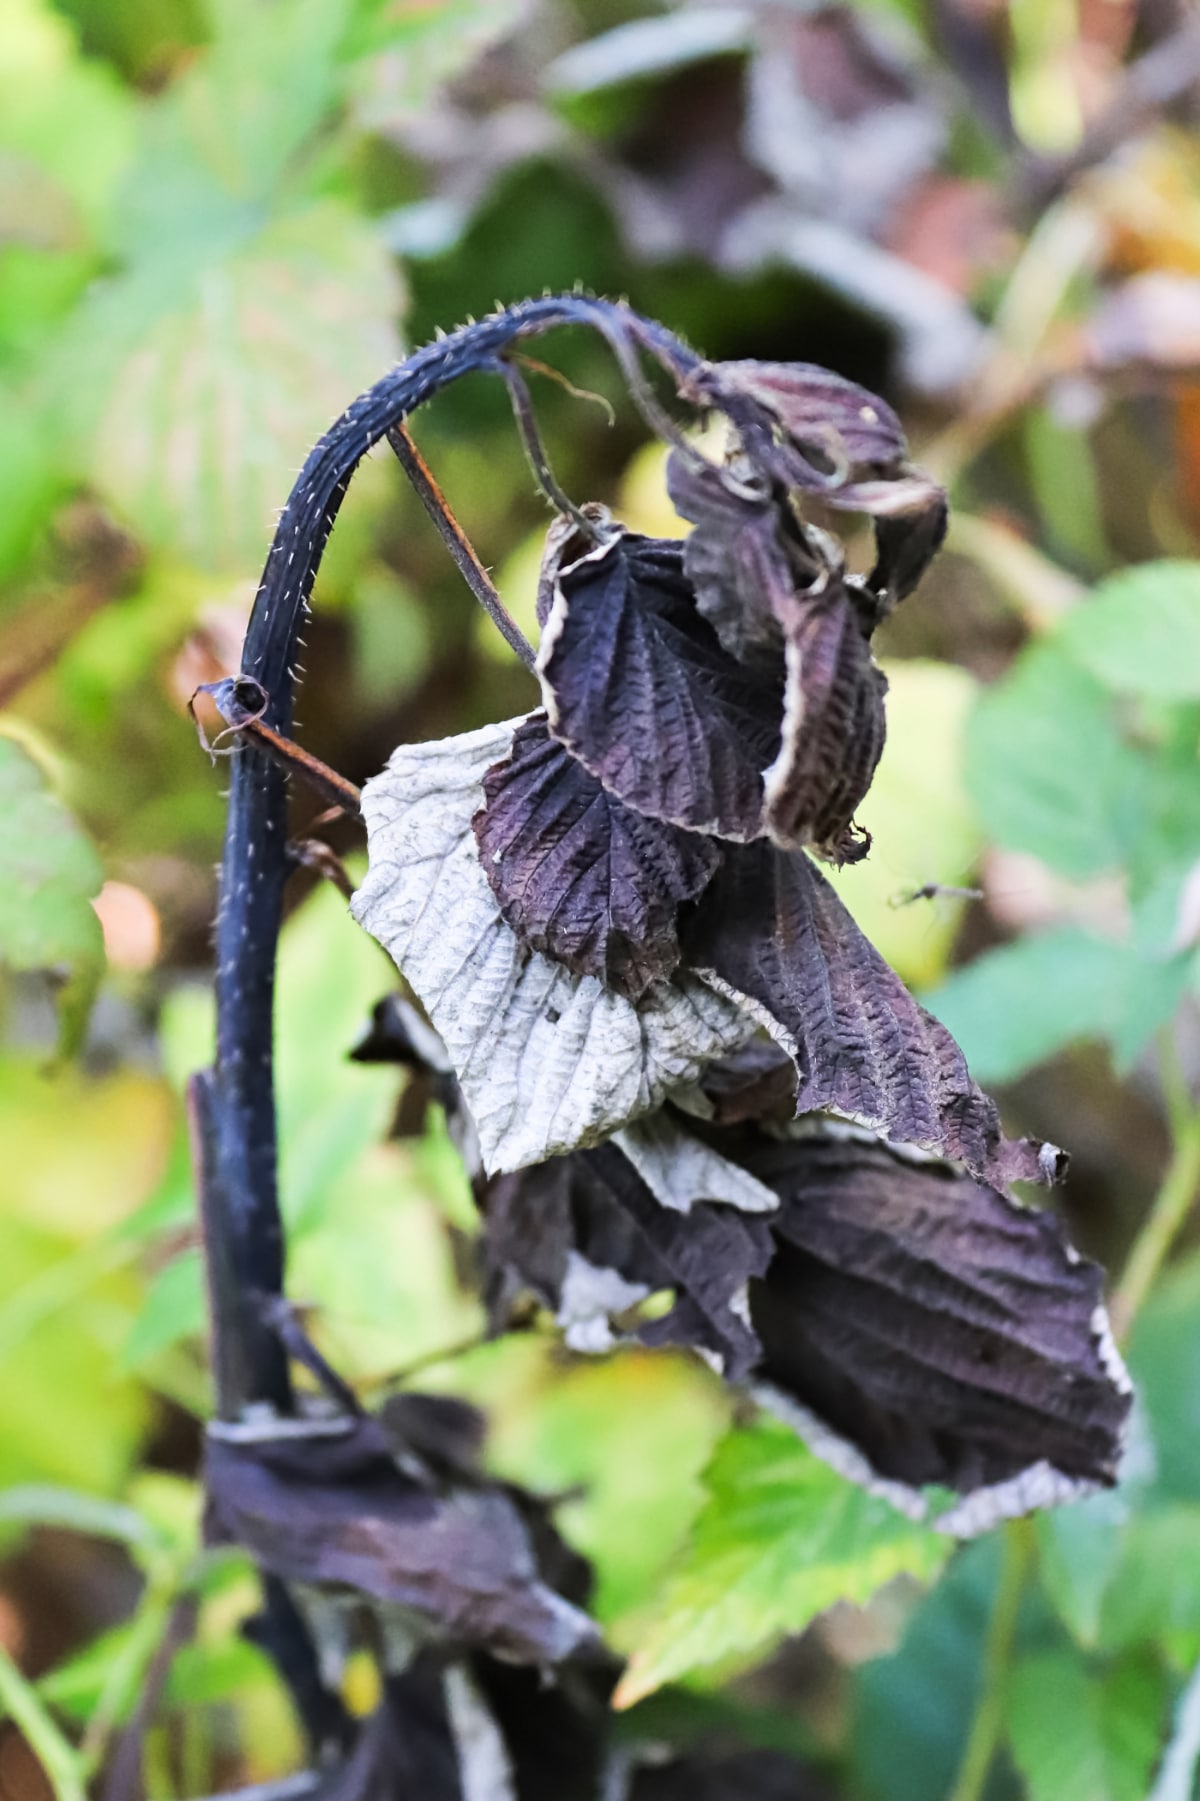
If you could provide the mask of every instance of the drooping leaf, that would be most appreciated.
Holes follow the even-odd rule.
[[[1066,616],[1058,641],[1083,668],[1110,689],[1155,700],[1193,699],[1200,696],[1200,561],[1165,559],[1123,570],[1100,583],[1086,602]]]
[[[0,735],[0,958],[16,971],[47,969],[59,974],[60,1046],[66,1054],[77,1048],[104,964],[103,937],[98,919],[90,903],[103,881],[99,860],[86,836],[51,790],[38,766],[16,742]]]
[[[685,1129],[684,1123],[665,1109],[645,1116],[616,1135],[616,1142],[661,1206],[686,1214],[697,1201],[718,1202],[751,1213],[776,1211],[778,1199],[763,1182]]]
[[[790,526],[792,521],[771,492],[759,493],[747,468],[744,482],[736,479],[741,470],[727,472],[686,459],[675,449],[668,458],[666,476],[669,493],[679,515],[695,524],[684,544],[684,570],[695,591],[697,608],[714,629],[724,648],[741,662],[771,664],[782,653],[782,620],[799,581],[806,589],[822,569]]]
[[[478,1128],[485,1164],[492,1171],[512,1169],[599,1139],[657,1105],[669,1090],[693,1082],[702,1068],[753,1033],[748,1016],[689,973],[652,986],[637,1007],[588,976],[579,976],[524,946],[505,922],[479,861],[470,822],[483,801],[482,783],[488,769],[508,753],[515,727],[511,722],[440,743],[400,748],[384,774],[367,784],[362,798],[370,846],[369,874],[351,906],[356,918],[389,949],[443,1037]]]
[[[555,1312],[574,1349],[606,1350],[613,1342],[608,1318],[655,1291],[669,1289],[677,1296],[671,1312],[638,1329],[646,1343],[699,1345],[720,1359],[730,1380],[741,1380],[757,1359],[758,1344],[744,1317],[744,1294],[750,1276],[764,1273],[771,1258],[771,1238],[766,1223],[729,1206],[705,1203],[699,1195],[687,1213],[662,1207],[625,1155],[613,1143],[494,1179],[485,1193],[485,1254],[494,1298],[500,1302],[502,1322],[510,1294],[529,1287]]]
[[[1162,1674],[1150,1660],[1128,1659],[1103,1675],[1092,1675],[1081,1658],[1049,1650],[1022,1658],[1011,1675],[1006,1702],[1006,1717],[1013,1756],[1028,1785],[1031,1801],[1143,1801],[1159,1749],[1165,1697]]]
[[[749,1008],[794,1059],[800,1079],[796,1113],[828,1111],[870,1127],[891,1143],[913,1145],[965,1166],[979,1178],[1003,1186],[1015,1178],[1044,1180],[1056,1174],[1057,1154],[1031,1142],[1004,1139],[996,1106],[972,1081],[964,1057],[947,1030],[922,1009],[858,929],[827,882],[804,854],[755,844],[732,851],[682,931],[687,962]]]
[[[870,784],[883,751],[886,727],[884,708],[887,680],[874,661],[856,609],[842,584],[832,582],[826,590],[794,610],[786,630],[787,683],[780,754],[765,775],[765,818],[772,841],[788,849],[812,843],[819,853],[838,863],[859,861],[869,846],[870,838],[855,837],[851,825]]]
[[[782,1198],[780,1213],[768,1217],[777,1247],[767,1275],[750,1286],[750,1317],[764,1350],[755,1378],[780,1391],[854,1451],[845,1465],[915,1489],[934,1484],[968,1497],[937,1523],[967,1536],[1004,1517],[1114,1479],[1130,1403],[1130,1383],[1110,1343],[1102,1309],[1102,1270],[1074,1254],[1054,1216],[1019,1206],[993,1189],[935,1167],[904,1162],[874,1146],[820,1134],[791,1144],[763,1140],[745,1152],[747,1163]],[[837,1462],[837,1444],[816,1436],[813,1446]]]
[[[656,1618],[617,1689],[616,1704],[628,1706],[670,1680],[725,1659],[763,1652],[785,1633],[801,1631],[813,1617],[836,1602],[860,1602],[901,1572],[927,1578],[935,1573],[947,1556],[948,1543],[895,1512],[887,1503],[856,1489],[811,1455],[780,1425],[764,1422],[750,1430],[734,1431],[721,1444],[706,1479],[708,1497],[685,1553],[670,1578]]]
[[[886,611],[913,588],[944,539],[947,516],[946,496],[936,483],[908,462],[906,437],[896,416],[881,398],[819,366],[743,361],[702,365],[683,389],[691,399],[721,408],[736,426],[749,461],[774,483],[816,493],[833,506],[866,511],[876,519],[878,556],[867,584]]]
[[[720,858],[712,841],[634,812],[612,796],[547,730],[545,714],[538,712],[517,727],[510,757],[488,770],[483,783],[487,806],[472,821],[482,866],[506,920],[527,944],[582,975],[593,975],[636,1001],[651,983],[669,977],[679,962],[676,920],[680,905],[702,893]]]
[[[1030,852],[1066,876],[1081,880],[1124,864],[1141,830],[1147,778],[1146,760],[1119,737],[1106,689],[1052,641],[1026,649],[1003,680],[982,695],[969,722],[967,737],[967,782],[989,836],[1007,848]]]
[[[513,1499],[495,1484],[437,1490],[403,1471],[380,1424],[366,1416],[260,1438],[208,1432],[205,1460],[209,1542],[242,1543],[266,1569],[286,1581],[349,1588],[376,1602],[410,1611],[453,1643],[491,1648],[521,1661],[556,1663],[598,1643],[591,1620],[541,1579],[532,1538]]]
[[[778,751],[782,685],[769,675],[760,677],[734,663],[698,611],[684,574],[682,546],[620,532],[560,571],[538,658],[543,697],[553,734],[623,803],[649,816],[696,831],[742,840],[762,832],[762,773]]]

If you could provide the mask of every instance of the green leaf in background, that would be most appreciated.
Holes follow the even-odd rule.
[[[63,978],[58,996],[61,1052],[68,1055],[78,1047],[104,964],[103,935],[90,901],[102,883],[101,865],[88,839],[50,789],[38,765],[15,740],[0,735],[0,956],[14,971],[51,970]]]
[[[873,836],[871,856],[857,864],[827,873],[863,931],[907,982],[922,988],[940,977],[961,918],[963,901],[946,898],[902,904],[904,896],[933,882],[949,886],[964,886],[981,847],[981,833],[965,789],[963,769],[966,720],[978,687],[967,672],[948,664],[913,659],[888,664],[888,738],[875,781],[856,818]]]
[[[1119,1567],[1103,1592],[1098,1641],[1106,1650],[1159,1642],[1169,1649],[1180,1648],[1189,1663],[1200,1653],[1200,1506],[1192,1502],[1151,1506],[1131,1521],[1122,1541]]]
[[[989,836],[1004,847],[1031,853],[1065,876],[1081,880],[1122,865],[1138,834],[1147,780],[1145,759],[1121,741],[1114,722],[1108,690],[1054,642],[1036,643],[1019,657],[1008,675],[981,696],[967,727],[967,785]]]
[[[1166,1696],[1162,1677],[1150,1659],[1128,1659],[1102,1674],[1092,1674],[1080,1658],[1065,1652],[1045,1652],[1019,1660],[1010,1680],[1007,1720],[1012,1753],[1028,1785],[1029,1801],[1144,1801],[1160,1746]]]
[[[1117,692],[1144,696],[1153,701],[1200,698],[1200,561],[1165,559],[1125,569],[1101,582],[1085,603],[1066,618],[1059,638],[1064,649],[1098,680]]]
[[[1200,1504],[1200,1255],[1194,1253],[1165,1274],[1138,1315],[1127,1353],[1130,1371],[1148,1416],[1156,1460],[1156,1492],[1163,1497]]]
[[[966,1546],[912,1613],[899,1650],[864,1663],[853,1675],[851,1747],[855,1783],[853,1792],[875,1801],[925,1801],[950,1794],[977,1703],[984,1640],[994,1601],[1001,1561],[1001,1538],[997,1533]]]
[[[862,1602],[900,1573],[930,1579],[950,1555],[951,1544],[844,1479],[812,1455],[785,1426],[766,1420],[747,1430],[735,1430],[722,1441],[704,1479],[707,1495],[683,1556],[670,1574],[661,1604],[618,1689],[616,1704],[628,1706],[668,1681],[729,1658],[762,1654],[785,1633],[801,1631],[816,1615],[839,1601]]]
[[[1065,1507],[1053,1508],[1035,1517],[1042,1580],[1056,1611],[1081,1646],[1091,1649],[1099,1642],[1102,1609],[1121,1562],[1132,1516],[1131,1498],[1118,1490],[1101,1492]]]
[[[165,239],[159,251],[91,296],[72,320],[51,385],[49,405],[65,408],[73,443],[89,452],[85,472],[124,510],[143,535],[204,567],[255,568],[261,561],[288,482],[278,472],[297,470],[310,446],[355,394],[395,360],[399,293],[392,266],[369,227],[341,203],[327,199],[279,219],[234,245],[219,261],[206,254],[192,267],[194,246],[174,235]]]
[[[1067,926],[1019,940],[981,955],[924,998],[925,1003],[959,1040],[978,1080],[987,1083],[1007,1083],[1074,1042],[1093,1038],[1113,1043],[1119,1064],[1127,1067],[1159,1026],[1172,1016],[1187,985],[1194,958],[1189,954],[1165,960],[1144,957],[1134,946],[1102,938],[1079,927]]]

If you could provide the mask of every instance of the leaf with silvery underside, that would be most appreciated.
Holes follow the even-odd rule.
[[[693,1083],[704,1067],[753,1035],[754,1025],[740,1007],[688,972],[651,986],[638,1005],[528,949],[505,921],[480,863],[470,822],[484,801],[482,784],[488,769],[509,754],[517,721],[436,743],[402,747],[362,794],[369,841],[369,874],[351,906],[356,918],[389,950],[441,1033],[478,1128],[484,1161],[490,1172],[514,1168],[599,1140],[657,1105],[670,1090]]]
[[[595,976],[636,1001],[652,983],[670,976],[680,960],[676,921],[680,904],[699,895],[718,866],[720,852],[710,840],[631,811],[613,796],[548,733],[545,714],[538,711],[516,728],[510,757],[489,769],[483,783],[487,806],[472,821],[482,866],[506,920],[526,943],[578,973]]]
[[[380,1423],[362,1416],[345,1422],[345,1430],[234,1440],[210,1433],[205,1456],[208,1540],[243,1544],[265,1569],[287,1581],[354,1590],[373,1601],[409,1610],[450,1641],[491,1648],[518,1661],[556,1663],[598,1644],[598,1633],[589,1618],[541,1579],[531,1533],[515,1500],[498,1486],[483,1483],[435,1490],[402,1470]]]
[[[750,1284],[750,1317],[764,1349],[756,1377],[793,1399],[857,1452],[874,1476],[916,1491],[933,1484],[968,1497],[944,1522],[946,1529],[972,1533],[1041,1497],[1062,1499],[1085,1485],[1114,1482],[1130,1405],[1130,1384],[1109,1342],[1102,1309],[1103,1271],[1071,1250],[1057,1217],[1020,1206],[988,1186],[934,1165],[915,1165],[870,1145],[825,1134],[789,1143],[762,1138],[746,1147],[742,1160],[780,1197],[781,1208],[769,1218],[777,1249],[765,1278]]]
[[[617,1706],[629,1706],[669,1681],[731,1657],[748,1659],[767,1650],[784,1634],[802,1631],[816,1615],[838,1602],[861,1602],[902,1572],[926,1579],[936,1573],[948,1554],[949,1542],[902,1516],[881,1499],[863,1493],[815,1458],[782,1426],[765,1420],[750,1430],[734,1431],[722,1442],[705,1478],[708,1496],[685,1553],[668,1580],[652,1624],[617,1690]]]
[[[762,833],[763,771],[778,753],[783,681],[742,668],[723,650],[715,632],[699,614],[684,572],[681,544],[622,532],[560,570],[537,661],[551,731],[608,790],[638,812],[692,830],[740,840]]]
[[[85,834],[52,791],[37,764],[15,741],[0,735],[0,958],[16,971],[51,970],[63,978],[58,994],[61,1051],[68,1055],[78,1047],[104,965],[103,940],[99,921],[90,903],[102,884],[100,861]]]
[[[869,848],[870,838],[852,831],[854,813],[868,791],[884,747],[886,678],[874,662],[856,610],[844,586],[833,581],[822,594],[796,606],[786,626],[786,686],[781,752],[765,775],[765,818],[772,841],[788,849],[811,843],[818,852],[838,863],[859,861]]]
[[[530,1288],[556,1315],[574,1349],[605,1350],[614,1342],[608,1318],[655,1291],[670,1289],[677,1299],[669,1313],[637,1329],[643,1343],[698,1346],[718,1357],[729,1380],[742,1380],[757,1361],[759,1346],[738,1302],[750,1277],[764,1272],[771,1257],[771,1236],[765,1219],[699,1198],[687,1214],[663,1207],[614,1142],[495,1179],[486,1191],[484,1249],[491,1290],[503,1325],[508,1299]]]
[[[995,1104],[973,1083],[962,1053],[947,1030],[923,1010],[862,934],[828,884],[804,854],[756,844],[729,851],[721,869],[681,930],[686,962],[753,1013],[794,1059],[800,1077],[796,1113],[827,1111],[866,1125],[894,1144],[912,1145],[965,1166],[973,1175],[1002,1187],[1014,1179],[1045,1180],[1058,1172],[1059,1154],[1031,1141],[1005,1139]]]

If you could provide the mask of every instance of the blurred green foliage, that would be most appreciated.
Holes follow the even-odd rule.
[[[922,0],[880,0],[837,15],[882,34],[932,147],[902,192],[874,141],[785,87],[774,14],[523,0],[6,0],[0,11],[0,722],[0,1537],[0,1696],[66,1798],[100,1770],[180,1603],[195,1607],[145,1747],[153,1797],[282,1775],[301,1754],[277,1678],[236,1629],[255,1603],[249,1568],[200,1551],[195,1459],[209,1393],[182,1091],[211,1044],[210,934],[223,788],[185,713],[196,684],[232,670],[273,518],[312,440],[403,348],[501,300],[579,282],[630,298],[715,354],[810,358],[895,389],[922,455],[950,480],[963,518],[930,581],[887,629],[891,739],[865,814],[874,854],[837,881],[868,933],[961,1038],[981,1079],[1004,1084],[1013,1124],[1068,1140],[1078,1172],[1065,1204],[1081,1240],[1119,1269],[1118,1310],[1141,1400],[1120,1488],[961,1552],[845,1483],[779,1426],[736,1422],[717,1380],[672,1354],[568,1359],[537,1332],[487,1345],[470,1270],[471,1202],[435,1108],[412,1136],[395,1074],[346,1061],[390,970],[332,890],[297,889],[280,956],[278,1089],[290,1287],[336,1365],[369,1390],[399,1379],[473,1396],[490,1410],[494,1466],[566,1499],[561,1524],[597,1567],[597,1615],[631,1664],[626,1699],[683,1681],[706,1718],[785,1739],[798,1712],[843,1792],[872,1801],[1131,1800],[1148,1793],[1200,1642],[1200,1257],[1188,1217],[1200,1175],[1196,1003],[1200,922],[1200,350],[1151,277],[1195,284],[1200,267],[1200,153],[1187,133],[1152,121],[1122,159],[1029,212],[1044,151],[1077,148],[1097,82],[1115,102],[1138,44],[1134,6],[1114,0],[1106,38],[1073,8],[1015,5],[973,72]],[[378,457],[357,477],[316,590],[301,711],[305,742],[358,781],[401,739],[465,727],[529,704],[529,678],[483,626],[394,469]],[[543,517],[496,390],[476,382],[415,427],[448,497],[519,618],[529,622]],[[641,529],[678,530],[640,427],[546,381],[537,391],[560,480],[580,498],[614,501]],[[616,394],[602,350],[566,335],[553,354],[580,389]],[[922,385],[918,350],[961,335],[982,363]],[[785,248],[815,221],[839,248],[832,263]],[[1017,119],[1016,147],[985,125],[997,81]],[[747,249],[755,204],[778,208],[768,251]],[[808,1661],[762,1660],[800,1631]],[[866,58],[864,117],[882,106]]]

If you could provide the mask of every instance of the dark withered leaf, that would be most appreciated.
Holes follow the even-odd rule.
[[[640,813],[692,830],[738,840],[753,838],[762,830],[762,772],[778,754],[782,705],[782,675],[756,673],[734,662],[699,612],[684,571],[682,545],[623,532],[561,570],[537,663],[552,734],[616,797]]]
[[[632,811],[613,796],[548,731],[545,714],[538,711],[516,729],[511,757],[494,765],[483,778],[486,805],[472,820],[481,863],[506,920],[530,946],[581,974],[594,976],[636,1000],[652,982],[668,977],[680,960],[675,920],[681,903],[699,896],[716,869],[721,853],[711,840]]]
[[[677,1097],[676,1105],[685,1106],[700,1119],[723,1125],[735,1125],[750,1121],[767,1122],[782,1126],[794,1118],[798,1076],[794,1061],[782,1047],[764,1034],[709,1066],[692,1094]]]
[[[667,461],[667,488],[677,512],[696,526],[683,544],[684,570],[695,591],[697,608],[713,627],[723,647],[742,662],[758,662],[777,671],[783,651],[782,619],[793,604],[798,578],[809,583],[819,572],[799,542],[787,533],[783,514],[772,493],[757,496],[748,485],[734,490],[732,475],[672,451]]]
[[[1019,1511],[1024,1479],[1030,1505],[1054,1493],[1054,1475],[1083,1483],[1113,1482],[1130,1401],[1128,1383],[1103,1325],[1101,1269],[1072,1252],[1055,1216],[1019,1206],[990,1187],[931,1165],[912,1165],[872,1145],[818,1135],[792,1144],[760,1139],[747,1153],[748,1164],[782,1198],[781,1212],[771,1217],[778,1248],[765,1279],[750,1284],[751,1317],[764,1349],[758,1377],[791,1398],[865,1458],[876,1475],[907,1485],[939,1484],[966,1495],[1012,1483]],[[989,1505],[982,1495],[961,1524],[987,1523]]]
[[[687,963],[731,997],[739,998],[794,1059],[798,1072],[797,1114],[828,1111],[870,1127],[892,1143],[910,1145],[962,1164],[976,1176],[1005,1187],[1013,1179],[1048,1180],[1060,1173],[1058,1154],[1034,1142],[1005,1139],[996,1106],[971,1079],[963,1054],[948,1031],[923,1009],[858,928],[844,906],[804,853],[760,844],[730,849],[713,883],[680,928]]]
[[[206,1528],[210,1541],[243,1544],[266,1571],[285,1580],[354,1593],[380,1605],[398,1607],[442,1638],[527,1663],[555,1663],[598,1644],[596,1629],[586,1615],[543,1582],[521,1513],[503,1488],[488,1484],[434,1489],[401,1470],[381,1424],[365,1415],[338,1422],[339,1429],[232,1437],[210,1427],[205,1453]]]
[[[741,396],[752,399],[767,411],[793,446],[814,456],[817,468],[840,465],[852,470],[894,470],[907,457],[907,440],[899,419],[886,402],[863,387],[820,366],[803,363],[776,363],[748,359],[708,364],[697,378],[698,384],[719,401]]]
[[[611,1143],[492,1180],[486,1192],[484,1246],[490,1296],[501,1325],[509,1297],[522,1288],[531,1289],[556,1315],[576,1349],[605,1349],[611,1343],[607,1315],[650,1293],[673,1288],[677,1301],[668,1314],[638,1329],[643,1343],[700,1346],[719,1357],[728,1379],[743,1380],[757,1359],[758,1347],[739,1303],[750,1275],[764,1273],[771,1258],[771,1234],[762,1217],[700,1200],[685,1214],[662,1207],[619,1149]]]
[[[844,585],[834,580],[821,595],[796,606],[786,629],[787,683],[781,749],[765,778],[765,817],[772,840],[789,849],[812,843],[819,854],[839,863],[858,860],[869,847],[869,838],[851,832],[852,818],[870,785],[884,747],[886,678],[874,661],[856,609]]]
[[[889,604],[894,604],[912,592],[944,542],[948,523],[948,505],[944,493],[937,489],[928,501],[911,512],[892,517],[877,511],[873,521],[876,545],[876,562],[866,583],[874,593],[887,596]]]

